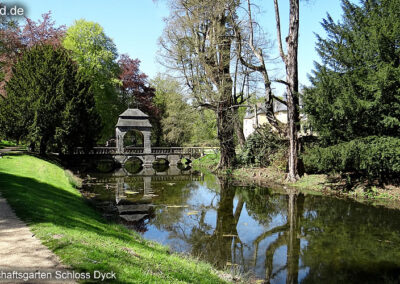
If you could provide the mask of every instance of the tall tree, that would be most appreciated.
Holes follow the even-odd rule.
[[[298,137],[298,133],[300,129],[299,106],[299,91],[298,68],[298,54],[299,20],[299,0],[289,0],[289,30],[288,35],[286,38],[286,54],[283,48],[281,34],[281,25],[278,0],[274,0],[275,13],[279,52],[286,69],[286,80],[281,82],[286,85],[287,102],[286,102],[288,113],[288,130],[289,144],[288,175],[287,179],[290,181],[295,181],[299,178],[298,157],[299,146]]]
[[[184,78],[198,105],[212,109],[216,114],[218,133],[218,137],[220,144],[221,157],[218,168],[232,168],[235,164],[234,127],[234,120],[232,108],[234,104],[232,93],[234,84],[231,74],[233,52],[232,54],[233,40],[232,12],[239,6],[239,0],[205,0],[201,1],[195,0],[180,0],[178,1],[170,1],[171,7],[171,13],[168,19],[164,34],[160,42],[163,49],[166,63],[180,73]]]
[[[317,131],[325,144],[330,145],[360,137],[372,135],[400,137],[400,2],[395,0],[384,0],[376,1],[368,0],[363,2],[359,6],[347,1],[342,2],[344,14],[341,22],[335,23],[329,15],[322,24],[327,34],[326,38],[318,37],[317,49],[323,64],[316,64],[314,75],[310,78],[313,85],[305,90],[304,102],[305,110],[313,128]]]
[[[99,128],[98,114],[94,109],[93,93],[87,81],[79,75],[76,65],[71,59],[67,51],[62,48],[44,44],[35,46],[24,53],[13,69],[13,76],[6,84],[7,97],[0,101],[0,130],[8,138],[27,141],[34,149],[37,144],[42,155],[48,150],[64,152],[70,152],[79,142],[79,146],[91,147],[96,138]]]
[[[102,27],[98,23],[86,21],[82,19],[76,21],[67,31],[63,41],[63,45],[66,49],[71,51],[73,59],[79,64],[80,72],[88,78],[92,83],[92,87],[95,94],[96,107],[102,119],[103,127],[101,141],[105,141],[114,135],[116,121],[120,112],[122,107],[118,98],[118,94],[115,87],[121,83],[118,78],[119,68],[116,60],[118,56],[116,47],[111,38],[106,35]]]

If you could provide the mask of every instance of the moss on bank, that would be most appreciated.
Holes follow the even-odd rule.
[[[34,157],[25,155],[4,156],[0,161],[0,191],[20,218],[27,223],[36,236],[61,259],[62,263],[79,272],[92,272],[96,270],[104,272],[114,271],[117,276],[117,283],[224,283],[218,274],[209,264],[175,254],[170,253],[167,247],[144,239],[136,233],[120,225],[107,223],[99,214],[84,201],[77,189],[72,186],[64,170],[58,166]]]

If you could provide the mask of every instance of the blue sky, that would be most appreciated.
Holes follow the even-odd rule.
[[[141,70],[151,78],[163,70],[156,60],[158,48],[157,42],[162,33],[164,26],[163,18],[168,16],[168,10],[163,0],[154,1],[150,0],[117,0],[111,1],[99,0],[22,0],[18,2],[26,8],[25,15],[34,20],[38,20],[42,14],[51,10],[53,18],[57,25],[71,25],[75,20],[83,18],[90,21],[98,22],[104,29],[107,35],[113,39],[120,54],[127,53],[133,58],[139,58],[141,62]],[[313,61],[318,60],[318,56],[315,50],[315,33],[323,35],[323,30],[320,23],[328,11],[335,20],[339,20],[342,12],[339,0],[308,0],[301,3],[300,20],[299,75],[301,84],[308,85],[307,75],[313,68]],[[272,39],[276,40],[276,35],[273,0],[255,0],[263,13],[258,19],[263,29],[269,33]],[[287,33],[288,9],[288,0],[280,0],[283,41]],[[16,2],[4,0],[5,4]],[[284,69],[279,74],[284,76]],[[276,43],[274,50],[276,53]]]

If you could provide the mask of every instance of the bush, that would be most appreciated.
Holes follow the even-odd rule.
[[[272,164],[276,164],[278,168],[286,167],[287,145],[287,141],[281,138],[275,133],[274,133],[269,125],[264,124],[260,127],[252,134],[248,138],[239,157],[239,162],[244,165],[270,166]]]
[[[395,177],[400,174],[400,139],[393,137],[387,137],[369,136],[371,137],[360,138],[325,148],[317,147],[307,149],[302,156],[306,171],[310,173],[331,173],[335,172],[344,173],[352,172],[364,177],[373,178],[377,178],[381,180]]]

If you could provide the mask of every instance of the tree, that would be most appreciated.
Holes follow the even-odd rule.
[[[97,23],[86,21],[82,19],[76,21],[72,26],[68,28],[63,44],[64,47],[72,52],[72,57],[78,64],[81,72],[92,84],[93,91],[95,95],[96,107],[101,118],[103,126],[101,137],[101,141],[105,141],[114,135],[116,121],[123,107],[119,101],[116,86],[122,84],[118,78],[119,67],[116,61],[118,56],[115,44],[104,32],[103,28]]]
[[[295,181],[299,178],[298,157],[299,148],[298,133],[300,129],[299,106],[299,92],[298,69],[298,54],[299,20],[299,0],[289,0],[289,30],[288,35],[286,38],[286,55],[283,49],[281,34],[280,18],[278,0],[274,0],[277,32],[279,52],[286,69],[286,80],[281,82],[286,85],[287,102],[286,102],[288,113],[288,130],[289,144],[288,175],[287,179],[290,181]]]
[[[163,49],[164,63],[182,75],[198,106],[206,107],[214,111],[216,115],[218,134],[220,145],[221,158],[218,167],[223,168],[233,167],[235,163],[234,126],[234,114],[232,110],[234,103],[232,94],[234,86],[232,77],[233,39],[234,30],[232,24],[232,11],[235,11],[239,4],[238,0],[220,0],[216,1],[206,0],[202,1],[188,0],[181,0],[177,1],[170,1],[171,7],[171,13],[167,21],[167,25],[160,43]]]
[[[17,22],[5,17],[1,17],[2,22],[0,28],[0,36],[1,40],[0,45],[0,71],[3,77],[0,83],[0,95],[4,97],[6,96],[5,87],[6,82],[11,78],[13,66],[26,50],[38,44],[49,44],[53,46],[60,46],[62,39],[65,34],[65,26],[56,27],[54,22],[51,18],[51,11],[42,15],[42,19],[36,22],[26,17],[26,22],[24,26],[20,27]]]
[[[281,134],[284,132],[274,115],[274,99],[285,105],[287,102],[273,95],[272,86],[273,81],[270,77],[267,66],[268,56],[268,45],[263,38],[263,34],[260,32],[256,33],[256,24],[253,19],[252,6],[251,0],[247,0],[246,17],[243,21],[238,19],[235,22],[235,32],[237,48],[236,47],[237,55],[241,63],[241,64],[253,72],[261,73],[265,94],[264,100],[265,104],[266,116],[269,123]]]
[[[147,82],[147,75],[140,71],[140,60],[131,58],[126,54],[122,54],[119,59],[118,63],[120,70],[119,78],[121,82],[120,89],[120,99],[125,107],[138,107],[147,114],[153,127],[152,131],[155,138],[155,144],[160,146],[162,133],[160,121],[161,117],[159,107],[154,103],[155,93],[155,89]]]
[[[13,76],[6,84],[7,98],[0,101],[0,129],[7,138],[27,141],[33,149],[39,144],[40,154],[44,155],[47,150],[69,152],[76,146],[91,147],[96,139],[96,134],[99,130],[99,119],[94,107],[93,93],[87,80],[79,74],[76,65],[69,56],[67,51],[62,48],[44,44],[35,46],[26,52],[13,68]]]
[[[155,102],[160,111],[163,139],[168,145],[181,146],[190,142],[193,135],[194,121],[196,120],[197,116],[194,109],[189,105],[183,95],[182,89],[178,81],[174,80],[173,78],[163,77],[159,75],[151,82],[152,86],[155,88],[156,92]]]
[[[310,79],[313,85],[305,90],[304,99],[304,109],[313,127],[318,133],[325,145],[332,145],[342,141],[349,141],[359,137],[374,135],[400,137],[400,131],[400,2],[393,0],[383,0],[377,1],[367,0],[359,6],[343,0],[343,18],[341,22],[335,23],[329,15],[322,24],[327,34],[326,38],[318,37],[317,49],[323,64],[316,64],[314,75]]]

